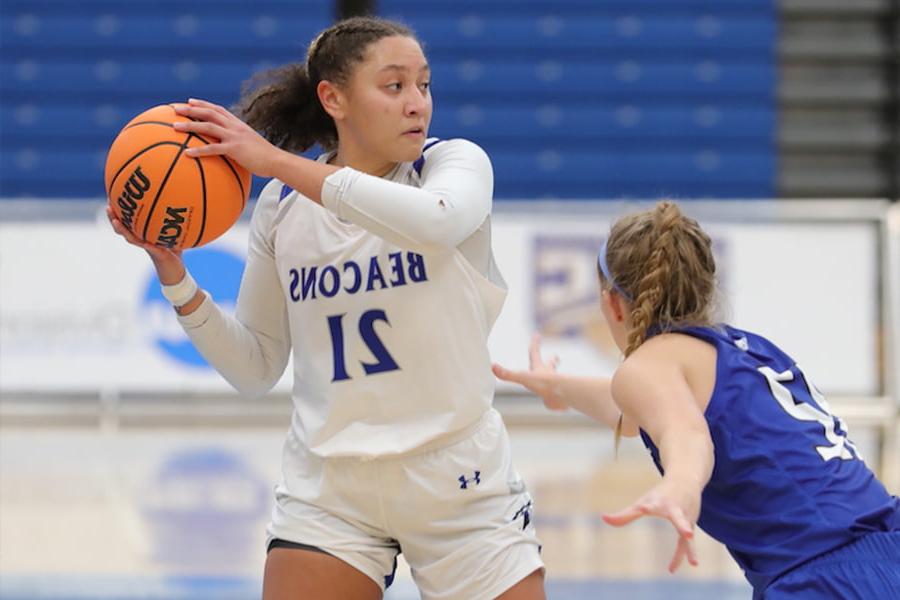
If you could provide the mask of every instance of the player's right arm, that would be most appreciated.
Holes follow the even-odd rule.
[[[191,301],[177,309],[179,321],[201,355],[234,387],[244,395],[258,397],[267,392],[283,374],[290,352],[290,342],[287,309],[275,266],[272,230],[278,202],[279,183],[273,180],[261,193],[253,214],[248,254],[234,316],[225,313],[204,290],[199,289]],[[161,283],[165,285],[177,284],[185,277],[186,271],[180,252],[157,247],[137,240],[110,214],[113,229],[131,243],[145,249],[152,259]]]
[[[546,407],[552,410],[564,410],[572,408],[614,429],[616,429],[621,413],[612,398],[610,378],[566,375],[557,372],[558,356],[546,362],[541,355],[539,334],[534,334],[529,349],[529,371],[514,371],[497,364],[493,364],[493,372],[499,379],[519,384],[542,398]],[[626,420],[623,424],[622,435],[629,437],[637,436],[637,429]]]
[[[206,293],[197,309],[186,315],[180,315],[178,319],[197,349],[218,372],[241,393],[250,396],[261,396],[275,384],[284,372],[290,354],[290,341],[287,308],[275,265],[273,226],[278,207],[280,184],[273,180],[262,190],[252,216],[247,260],[241,282],[234,316],[225,314]]]

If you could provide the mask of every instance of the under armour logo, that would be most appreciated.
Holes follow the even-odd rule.
[[[530,510],[532,506],[532,502],[530,499],[527,503],[518,510],[512,519],[514,522],[519,516],[523,516],[523,530],[527,528],[530,522]]]
[[[460,483],[460,489],[467,489],[470,483],[474,482],[475,486],[476,485],[480,484],[480,471],[475,470],[473,478],[468,478],[467,479],[465,475],[461,475],[458,479]]]

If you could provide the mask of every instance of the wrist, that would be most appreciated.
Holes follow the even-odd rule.
[[[266,173],[258,175],[267,178],[276,178],[284,182],[283,173],[291,171],[290,159],[295,156],[276,146],[272,146],[272,152],[265,162],[267,166]]]
[[[184,279],[186,272],[185,266],[180,259],[172,260],[168,257],[161,259],[155,256],[151,252],[150,256],[157,274],[159,280],[162,285],[168,286],[175,285]]]
[[[161,278],[161,290],[164,297],[176,308],[182,307],[189,303],[197,294],[199,288],[196,282],[187,270],[184,268],[182,277],[177,283],[171,284],[163,283]]]

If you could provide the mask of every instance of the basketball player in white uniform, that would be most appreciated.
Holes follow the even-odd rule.
[[[252,217],[248,259],[234,316],[225,315],[184,269],[179,253],[145,244],[184,328],[202,354],[237,389],[251,396],[263,395],[280,378],[293,351],[293,418],[283,452],[283,472],[270,525],[263,598],[379,598],[391,580],[401,549],[424,599],[543,599],[543,567],[531,517],[532,501],[511,461],[507,432],[492,404],[494,384],[486,341],[507,293],[492,256],[490,227],[493,175],[488,157],[476,144],[463,140],[425,140],[431,113],[428,67],[417,40],[402,25],[371,18],[355,18],[334,25],[312,42],[306,64],[279,70],[264,88],[244,98],[241,111],[249,126],[218,106],[195,100],[181,113],[198,120],[179,128],[222,140],[188,155],[225,153],[259,175],[273,177],[260,196]],[[314,162],[279,149],[255,133],[256,128],[286,150],[302,149],[317,141],[332,149]],[[319,105],[318,121],[297,107],[299,94]],[[139,243],[113,218],[113,227],[133,243]],[[291,117],[301,122],[291,132]]]

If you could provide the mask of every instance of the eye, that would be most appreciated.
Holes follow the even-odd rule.
[[[386,88],[391,90],[394,91],[398,91],[402,88],[402,84],[399,82],[393,82],[395,83],[390,83],[385,86]]]
[[[422,91],[426,91],[430,89],[431,85],[431,81],[427,81],[419,84],[420,88]]]

